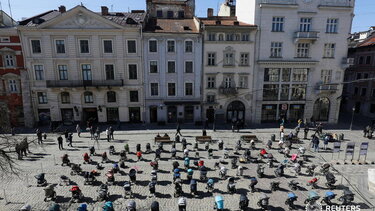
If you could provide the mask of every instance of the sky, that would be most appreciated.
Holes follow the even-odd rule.
[[[100,11],[100,6],[107,6],[112,11],[128,11],[136,9],[145,9],[145,4],[146,0],[0,0],[2,9],[10,15],[8,1],[10,2],[12,11],[13,18],[16,20],[20,20],[24,17],[30,17],[44,12],[49,10],[56,9],[61,5],[65,5],[67,9],[69,9],[81,3],[89,9],[95,11]],[[352,32],[363,31],[367,30],[371,26],[375,26],[375,0],[356,0],[355,15],[352,28]],[[207,8],[214,8],[216,14],[220,3],[225,0],[196,0],[196,15],[199,17],[205,17],[206,15]]]

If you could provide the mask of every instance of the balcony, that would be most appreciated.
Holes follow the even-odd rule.
[[[334,93],[338,91],[338,88],[339,84],[324,84],[318,83],[315,88],[315,90],[321,93]]]
[[[305,32],[297,31],[299,32],[295,32],[294,36],[295,40],[296,43],[300,41],[310,41],[314,42],[319,38],[318,35],[319,32],[313,31]]]
[[[352,65],[354,65],[354,58],[348,58],[344,57],[343,59],[342,57],[342,63],[341,63],[343,68],[345,69],[351,66]]]
[[[234,95],[238,94],[238,91],[236,87],[231,87],[225,88],[227,87],[219,87],[219,93],[225,95]]]
[[[354,0],[321,0],[319,6],[320,7],[354,7]]]
[[[72,87],[70,88],[77,87],[106,87],[124,86],[124,83],[122,79],[120,80],[47,80],[46,82],[47,88],[67,88]]]
[[[261,4],[273,4],[288,5],[296,5],[296,0],[261,0]]]

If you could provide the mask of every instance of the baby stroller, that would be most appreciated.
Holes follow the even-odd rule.
[[[196,196],[197,194],[197,181],[193,179],[190,181],[190,191],[193,196]]]
[[[213,156],[213,149],[209,148],[211,149],[208,149],[208,157],[210,160]]]
[[[298,185],[299,183],[294,180],[292,180],[288,183],[288,187],[292,189],[293,190],[297,190],[298,189]]]
[[[284,171],[285,165],[283,164],[279,164],[277,168],[274,172],[276,177],[282,177],[284,175]]]
[[[209,179],[207,182],[207,187],[206,185],[207,192],[212,192],[214,188],[214,180],[213,179]]]
[[[188,169],[190,164],[190,160],[187,156],[184,160],[184,165],[185,169]]]
[[[247,209],[249,205],[249,201],[248,197],[244,194],[241,194],[240,197],[239,206],[240,210],[247,210]]]
[[[215,209],[219,211],[223,211],[224,209],[224,199],[220,194],[219,196],[215,196],[214,210]]]
[[[351,192],[348,188],[344,190],[343,195],[337,200],[342,201],[342,204],[345,205],[350,205],[353,200],[354,202],[354,195],[352,191]]]
[[[150,166],[154,169],[152,170],[158,170],[158,161],[155,160],[155,161],[150,162]]]
[[[313,189],[314,189],[318,188],[317,181],[318,183],[318,178],[314,177],[314,178],[308,181],[307,186],[311,186],[312,188]]]
[[[47,182],[45,178],[45,173],[41,173],[35,176],[35,177],[37,180],[37,187],[41,187],[47,185]]]
[[[178,178],[179,180],[181,175],[180,174],[180,169],[176,168],[175,170],[174,168],[173,178],[173,182],[177,182],[176,181]]]
[[[276,191],[280,189],[279,184],[280,186],[280,182],[273,181],[270,183],[270,187],[271,191],[272,192]]]
[[[227,169],[223,166],[220,168],[219,175],[221,179],[225,179],[227,173]]]
[[[106,172],[107,181],[107,185],[113,185],[115,183],[115,179],[114,175],[113,170],[108,170],[107,174]]]
[[[91,156],[95,155],[95,150],[94,146],[93,146],[89,148],[90,156]]]
[[[218,143],[218,148],[219,150],[223,150],[223,144],[224,146],[223,140],[219,140]]]
[[[233,177],[232,177],[228,178],[228,180],[227,189],[230,194],[232,194],[236,193],[235,180],[235,178]]]
[[[176,161],[175,160],[172,164],[172,172],[179,167],[179,163]]]
[[[108,157],[106,152],[104,152],[101,157],[102,157],[102,163],[104,163],[108,162]]]
[[[178,203],[179,211],[186,211],[186,206],[187,202],[186,204],[186,198],[182,197],[180,197],[178,201]]]
[[[243,167],[242,166],[238,166],[236,174],[236,176],[243,176]]]
[[[109,148],[109,153],[110,155],[114,155],[116,153],[115,148],[112,144]]]
[[[124,198],[130,197],[128,198],[131,198],[132,197],[132,193],[131,186],[130,182],[126,181],[124,183],[123,189],[124,187]]]
[[[132,183],[136,183],[136,173],[137,173],[135,169],[133,167],[131,170],[130,168],[129,175],[130,180]]]
[[[114,173],[118,173],[120,170],[119,165],[117,163],[113,163],[113,165],[112,169]]]
[[[67,176],[63,175],[62,176],[61,174],[60,179],[59,185],[62,186],[69,186],[70,184],[70,180]]]
[[[136,211],[136,202],[133,200],[132,200],[128,202],[126,209],[126,211]]]
[[[204,181],[207,180],[207,168],[204,166],[203,165],[200,169],[200,181]]]
[[[192,180],[194,171],[192,169],[188,169],[187,172],[187,181],[191,181]]]
[[[329,163],[325,163],[321,165],[320,173],[324,175],[328,173],[331,166]]]
[[[322,198],[321,203],[324,203],[330,206],[331,205],[332,205],[331,199],[332,201],[336,196],[336,194],[330,191],[329,191],[327,192],[326,192],[324,197]]]
[[[80,164],[71,164],[71,170],[70,174],[71,176],[76,175],[81,175],[82,171],[81,166],[80,168]]]
[[[84,185],[92,185],[95,181],[95,177],[92,172],[85,172],[84,175],[84,180],[85,178]]]
[[[232,169],[236,169],[238,167],[237,164],[237,158],[233,158],[231,161],[231,167]]]
[[[251,177],[250,179],[250,183],[249,187],[250,187],[252,193],[255,192],[256,192],[255,184],[256,186],[258,182],[256,177]]]
[[[153,197],[151,196],[155,195],[156,190],[155,186],[156,188],[156,183],[152,181],[150,181],[149,185],[148,185],[150,193],[150,197]]]
[[[145,153],[148,153],[146,154],[151,153],[152,149],[151,151],[151,147],[150,143],[147,143],[146,145],[146,149]]]
[[[171,151],[171,159],[175,159],[176,158],[176,154],[177,152],[176,148],[172,148]]]
[[[157,171],[156,170],[152,170],[151,173],[151,181],[155,183],[157,183]]]
[[[84,161],[84,165],[85,164],[87,163],[88,165],[91,161],[90,156],[89,157],[88,153],[84,153],[83,157]]]
[[[175,188],[174,197],[178,197],[182,195],[183,193],[181,182],[181,179],[177,179],[175,182]]]
[[[103,210],[104,211],[114,211],[113,203],[111,201],[107,201],[107,203],[106,201],[103,207],[102,206]]]
[[[159,211],[159,203],[157,201],[153,201],[151,205],[151,211]]]
[[[258,206],[263,210],[268,210],[269,202],[269,197],[265,194],[263,193],[260,197],[257,203]]]
[[[336,186],[334,185],[336,182],[335,176],[330,172],[327,172],[326,175],[326,182],[327,180],[326,185],[328,188],[333,188]]]
[[[120,159],[121,161],[125,161],[127,159],[126,155],[126,151],[125,150],[121,150],[120,153]]]
[[[320,197],[315,191],[310,191],[308,192],[308,196],[307,198],[304,202],[304,204],[308,204],[311,205],[315,203]]]
[[[298,200],[297,199],[298,197],[293,193],[288,193],[288,197],[286,201],[285,200],[285,205],[289,205],[288,206],[290,210],[295,209],[295,207],[294,202]]]
[[[56,192],[54,190],[54,185],[48,185],[48,186],[44,188],[45,194],[44,202],[45,200],[45,202],[49,199],[53,201],[57,200],[56,199]]]
[[[102,184],[97,191],[98,192],[97,201],[104,201],[108,200],[109,196],[108,187],[106,184]]]
[[[316,165],[312,164],[308,166],[307,165],[306,174],[310,175],[308,176],[313,176],[314,175],[314,171],[316,167]]]
[[[67,154],[64,154],[61,158],[62,160],[62,162],[61,166],[67,165],[65,166],[70,166],[70,161]]]
[[[77,186],[73,186],[70,190],[71,194],[72,192],[71,202],[79,202],[83,199],[83,195],[79,187]]]

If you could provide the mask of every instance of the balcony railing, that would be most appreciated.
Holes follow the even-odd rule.
[[[48,80],[47,79],[46,84],[48,88],[53,88],[72,87],[101,87],[106,86],[110,87],[117,86],[123,86],[124,84],[123,80]]]
[[[321,0],[320,4],[318,5],[321,6],[331,6],[348,7],[353,7],[354,5],[354,0]]]
[[[281,4],[290,5],[294,5],[296,4],[296,0],[261,0],[261,4]]]
[[[295,38],[303,39],[307,38],[305,39],[317,39],[318,37],[318,33],[320,32],[312,31],[307,32],[303,32],[297,31],[299,32],[295,32]]]
[[[336,92],[338,89],[339,84],[317,84],[316,89],[317,91],[326,92]]]
[[[223,87],[219,87],[219,90],[220,94],[229,95],[234,95],[238,93],[238,91],[236,87],[228,87],[230,88]]]

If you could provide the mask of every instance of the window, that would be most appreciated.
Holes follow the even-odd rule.
[[[15,65],[14,56],[12,55],[5,55],[5,67],[15,67]]]
[[[357,73],[356,76],[356,80],[362,79],[361,78],[362,74],[361,73]]]
[[[361,55],[359,58],[359,62],[357,63],[362,64],[363,64],[364,60],[364,59]]]
[[[150,73],[157,73],[158,71],[158,66],[157,61],[150,61]]]
[[[168,40],[167,43],[167,52],[171,53],[175,52],[175,41],[173,40]]]
[[[158,90],[159,86],[158,88],[159,84],[157,83],[151,83],[150,86],[151,92],[151,96],[158,96],[159,95]]]
[[[70,94],[67,92],[62,92],[61,95],[61,103],[64,104],[69,104],[70,102]]]
[[[282,82],[289,82],[290,80],[291,72],[291,68],[283,68],[282,71]]]
[[[282,84],[281,87],[280,100],[284,100],[283,101],[289,100],[289,89],[290,85],[288,84]]]
[[[250,35],[248,34],[242,34],[242,41],[250,41]]]
[[[277,82],[279,81],[280,69],[276,68],[266,68],[265,70],[264,77],[264,81],[267,82]]]
[[[41,44],[40,40],[31,40],[31,43],[32,53],[36,54],[41,53]]]
[[[248,66],[249,64],[249,54],[247,53],[241,53],[240,58],[240,65],[243,66]]]
[[[188,96],[192,96],[193,94],[193,83],[185,83],[185,95]]]
[[[364,79],[366,79],[370,76],[369,75],[368,73],[364,73]]]
[[[371,104],[370,107],[370,113],[375,113],[375,104]]]
[[[216,34],[214,33],[209,33],[208,36],[208,41],[215,41],[216,39]]]
[[[367,88],[361,88],[361,96],[366,96],[367,90]]]
[[[224,78],[224,88],[232,88],[232,77],[230,76],[228,76]]]
[[[106,64],[105,67],[106,80],[114,80],[115,76],[114,75],[114,65],[112,64]]]
[[[207,78],[207,88],[210,88],[211,89],[216,87],[215,84],[216,79],[215,76],[210,76],[208,77]]]
[[[234,41],[234,34],[226,34],[226,41]]]
[[[104,53],[113,53],[113,51],[112,40],[103,40],[103,47]]]
[[[167,18],[173,18],[174,16],[174,15],[173,11],[167,11]]]
[[[87,103],[93,103],[93,93],[91,92],[85,92],[84,95],[84,102]]]
[[[191,61],[185,61],[185,73],[193,73],[193,62]]]
[[[157,10],[157,16],[158,18],[162,18],[163,16],[163,11],[161,10]]]
[[[138,76],[137,78],[137,65],[135,64],[129,64],[128,67],[129,76],[129,80],[137,80]]]
[[[176,67],[175,62],[176,61],[168,61],[168,73],[173,73],[177,72],[175,70],[175,65]]]
[[[278,84],[267,84],[263,85],[263,100],[267,101],[272,100],[278,100],[279,86]]]
[[[271,50],[270,57],[275,58],[281,58],[282,56],[282,47],[283,43],[281,42],[271,42]]]
[[[157,41],[155,40],[149,40],[149,52],[154,53],[158,52],[157,51]]]
[[[84,81],[90,81],[92,80],[91,65],[89,64],[83,64],[82,67],[82,76]]]
[[[68,78],[67,65],[58,65],[59,77],[60,80],[68,80]]]
[[[294,70],[293,68],[292,81],[295,82],[307,82],[307,79],[308,69],[303,69],[295,68]]]
[[[284,30],[284,17],[273,17],[272,22],[272,31],[275,32],[283,32]]]
[[[80,53],[89,53],[89,40],[79,40],[80,48]]]
[[[328,58],[334,58],[335,52],[335,44],[333,43],[327,43],[325,44],[324,45],[324,50],[323,57]]]
[[[309,32],[311,30],[311,26],[312,18],[301,18],[300,21],[300,32]]]
[[[208,57],[207,65],[210,66],[215,66],[216,64],[216,53],[208,53],[207,59]]]
[[[183,11],[178,11],[178,18],[182,19],[185,18],[185,12]]]
[[[330,83],[332,78],[332,70],[321,70],[321,81],[324,83],[322,84]]]
[[[34,65],[35,76],[35,80],[44,80],[44,74],[43,65]]]
[[[215,103],[216,99],[215,101],[215,95],[211,94],[207,95],[207,103]]]
[[[371,64],[371,56],[366,56],[366,59],[365,64]]]
[[[354,94],[353,92],[354,95],[358,95],[359,89],[358,87],[354,87]]]
[[[240,76],[239,79],[239,87],[242,88],[248,88],[248,76]]]
[[[128,40],[127,43],[127,47],[128,53],[135,53],[137,52],[136,41],[134,40]]]
[[[56,47],[56,53],[61,54],[65,54],[65,41],[63,40],[57,40],[55,41]]]
[[[225,53],[224,64],[224,66],[234,66],[234,53]]]
[[[309,53],[310,45],[309,43],[298,43],[297,46],[297,53],[296,57],[301,58],[307,58],[309,57]]]
[[[188,53],[192,53],[193,51],[193,41],[185,41],[185,52]]]
[[[337,33],[338,29],[338,19],[334,18],[328,18],[327,21],[326,29],[326,33]]]
[[[112,103],[116,102],[116,93],[113,91],[108,91],[107,94],[107,101],[108,103]]]
[[[47,98],[47,94],[44,92],[38,92],[37,95],[38,99],[38,103],[41,104],[47,104],[48,102]]]
[[[240,34],[235,34],[234,37],[234,41],[240,41],[241,39],[241,38]]]
[[[8,81],[9,85],[9,89],[11,93],[17,92],[17,84],[16,80],[10,80]]]
[[[7,43],[11,42],[10,41],[10,37],[0,37],[0,42]]]
[[[294,84],[293,83],[292,88],[291,100],[305,100],[306,96],[306,85],[298,84]]]
[[[224,34],[219,34],[218,39],[220,41],[224,41]]]
[[[168,83],[168,96],[175,96],[176,94],[176,84],[174,83]]]
[[[129,92],[130,98],[130,102],[139,102],[138,91],[131,91]]]

